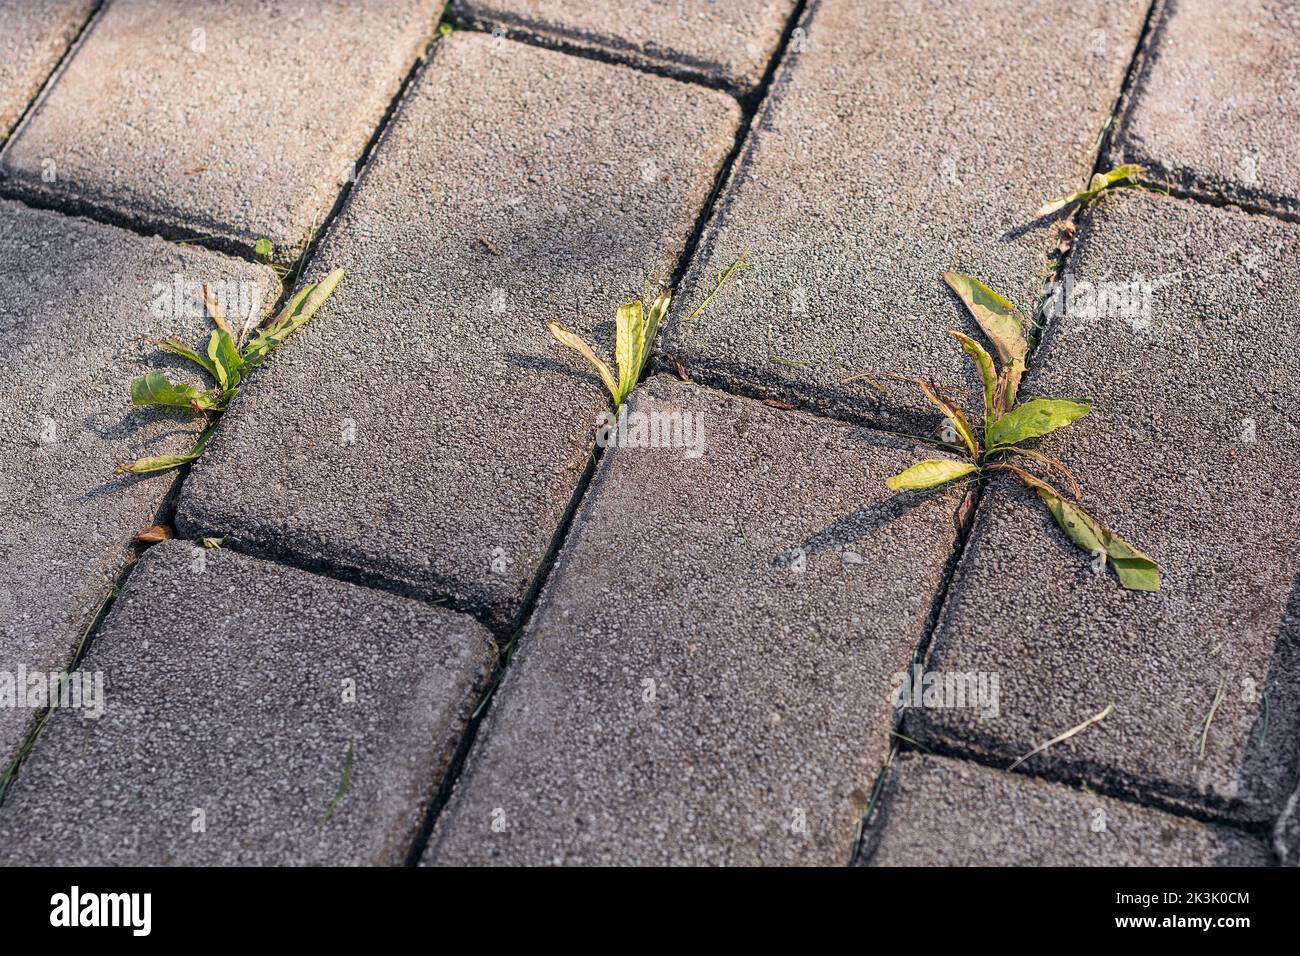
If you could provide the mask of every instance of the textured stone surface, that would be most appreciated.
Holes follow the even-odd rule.
[[[657,377],[634,395],[637,412],[690,412],[704,426],[704,452],[692,460],[679,448],[620,448],[607,452],[430,845],[427,863],[519,863],[845,863],[873,780],[888,750],[894,676],[910,662],[953,542],[953,514],[961,492],[894,498],[882,482],[923,453],[908,443]]]
[[[146,552],[83,661],[82,672],[103,674],[105,709],[97,720],[67,709],[55,711],[0,812],[0,843],[7,863],[96,865],[399,864],[404,861],[495,659],[490,636],[467,618],[397,597],[229,553],[171,541]],[[195,832],[196,810],[202,811],[204,828]]]
[[[289,259],[328,212],[412,64],[431,34],[441,7],[435,0],[327,0],[323,2],[236,0],[215,4],[166,0],[116,0],[96,18],[78,50],[37,105],[0,160],[7,190],[174,234],[203,234],[248,248],[261,237],[272,240],[282,258]]]
[[[734,134],[738,108],[722,93],[480,34],[461,33],[440,42],[316,259],[318,269],[345,267],[350,274],[314,321],[264,367],[257,384],[233,409],[181,498],[181,526],[229,533],[248,548],[362,573],[421,596],[444,595],[502,625],[515,615],[541,566],[589,459],[597,416],[608,404],[599,381],[579,357],[550,339],[542,320],[556,319],[582,332],[610,362],[616,305],[667,281]]]
[[[940,670],[1001,673],[1001,717],[979,724],[957,711],[913,711],[905,723],[909,735],[1010,761],[1114,703],[1106,721],[1032,759],[1026,766],[1063,779],[1095,779],[1131,793],[1271,823],[1293,786],[1300,675],[1300,437],[1293,411],[1300,385],[1300,349],[1293,325],[1300,290],[1300,226],[1261,216],[1130,191],[1107,198],[1082,230],[1071,270],[1075,282],[1152,283],[1148,314],[1088,316],[1093,299],[1077,284],[1070,315],[1050,328],[1024,395],[1085,395],[1095,400],[1092,414],[1042,445],[1083,481],[1085,508],[1161,564],[1162,588],[1155,594],[1122,591],[1111,573],[1098,578],[1037,501],[1020,487],[1000,483],[986,496],[947,600],[929,667]]]
[[[94,0],[0,0],[0,101],[0,145],[4,142],[13,125],[49,75],[86,19],[94,5]]]
[[[251,306],[256,292],[269,304],[279,292],[271,271],[201,250],[139,237],[120,230],[0,201],[0,471],[5,491],[0,523],[0,672],[45,671],[65,668],[126,559],[133,536],[154,521],[176,474],[139,477],[114,475],[116,465],[140,456],[183,453],[191,448],[198,428],[192,416],[131,407],[130,379],[155,367],[196,385],[208,384],[178,366],[179,362],[141,342],[141,338],[176,336],[199,344],[206,332],[196,283],[246,282]],[[0,706],[0,766],[7,766],[26,732],[32,712]],[[169,308],[159,292],[170,293],[177,277],[195,285],[185,303],[192,310]]]
[[[541,42],[588,50],[641,66],[721,84],[742,94],[758,86],[797,4],[795,0],[638,0],[616,3],[593,3],[588,0],[460,0],[454,5],[459,16],[477,24]]]
[[[970,763],[929,756],[903,756],[892,765],[881,794],[878,814],[874,814],[865,836],[864,862],[877,866],[1263,866],[1272,862],[1264,844],[1238,831],[1194,821],[1023,775],[1000,772]]]
[[[1148,164],[1152,181],[1171,181],[1182,188],[1300,214],[1300,152],[1297,148],[1296,105],[1300,98],[1300,7],[1285,0],[1246,0],[1227,8],[1214,0],[1179,0],[1167,3],[1130,99],[1113,154],[1114,160]]]
[[[1136,0],[1107,4],[1025,4],[1009,0],[877,3],[824,0],[811,4],[799,44],[792,44],[691,266],[666,344],[698,380],[806,402],[836,413],[908,431],[939,425],[914,389],[881,376],[924,373],[955,384],[967,379],[962,354],[943,330],[974,327],[939,276],[952,268],[976,275],[1029,311],[1036,303],[1055,229],[1044,225],[1024,231],[1040,204],[1087,181],[1092,148],[1116,96],[1139,33],[1146,4]],[[751,267],[719,296],[709,311],[687,327],[682,319],[714,285],[715,275],[747,250]],[[861,380],[845,385],[843,378],[874,372],[888,395]]]

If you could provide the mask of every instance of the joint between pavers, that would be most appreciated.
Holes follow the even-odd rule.
[[[494,17],[482,17],[456,11],[450,22],[459,31],[492,34],[519,43],[678,81],[723,92],[742,102],[750,95],[721,77],[708,72],[710,67],[720,68],[721,64],[700,62],[693,69],[690,62],[658,58],[617,38],[603,36],[598,38],[603,47],[596,43],[583,43],[578,32],[554,26],[542,31],[523,17],[502,12]]]
[[[107,0],[95,0],[95,4],[83,21],[53,67],[8,130],[0,130],[0,153],[1,155],[23,126],[36,103],[41,100],[79,48],[90,29],[91,25],[96,22]]]
[[[1226,827],[1265,840],[1275,824],[1273,819],[1247,819],[1233,815],[1228,801],[1207,800],[1178,790],[1147,786],[1143,781],[1090,762],[1069,760],[1057,765],[1049,765],[1036,769],[1025,769],[1024,764],[1010,770],[1008,755],[984,748],[974,743],[954,740],[946,736],[931,736],[919,728],[911,728],[910,736],[919,746],[903,741],[899,750],[958,760],[1008,774],[1045,781],[1078,790],[1084,781],[1091,792],[1135,806],[1158,811],[1182,819]]]

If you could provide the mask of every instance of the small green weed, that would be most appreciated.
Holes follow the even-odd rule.
[[[1132,547],[1041,478],[1011,460],[1018,457],[1059,471],[1068,481],[1076,499],[1081,495],[1076,480],[1059,460],[1020,445],[1070,424],[1089,413],[1090,402],[1040,397],[1017,404],[1018,390],[1028,348],[1022,322],[1012,303],[972,277],[951,271],[942,277],[958,295],[996,351],[999,363],[976,341],[958,330],[949,330],[976,367],[983,389],[983,418],[977,430],[961,406],[923,379],[915,379],[927,400],[945,415],[955,441],[959,438],[967,460],[943,458],[920,461],[885,482],[894,491],[931,488],[965,476],[981,477],[993,471],[1009,471],[1035,491],[1072,542],[1105,564],[1108,559],[1124,588],[1153,592],[1159,589],[1158,567],[1151,558]]]
[[[205,391],[187,383],[172,382],[162,371],[151,371],[131,382],[131,399],[134,406],[160,406],[191,411],[204,417],[208,423],[190,453],[143,458],[118,467],[118,473],[143,474],[167,470],[191,463],[201,456],[212,434],[215,416],[222,412],[250,373],[262,364],[266,357],[309,320],[332,293],[345,272],[338,268],[318,283],[309,284],[299,291],[270,323],[264,324],[246,344],[237,342],[215,302],[205,301],[207,309],[215,327],[210,334],[204,355],[177,339],[150,340],[153,344],[198,366],[213,379],[214,385]]]
[[[1094,174],[1087,188],[1053,200],[1038,209],[1034,215],[1035,219],[1048,216],[1077,201],[1085,205],[1092,202],[1104,191],[1110,188],[1133,187],[1138,185],[1136,178],[1146,170],[1144,166],[1133,164],[1125,164],[1104,173]]]

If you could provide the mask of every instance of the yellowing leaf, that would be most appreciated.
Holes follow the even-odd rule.
[[[952,459],[928,459],[916,463],[902,472],[887,479],[886,486],[895,491],[930,488],[971,473],[977,470],[977,466],[970,462],[964,462]]]
[[[645,349],[645,320],[643,303],[639,300],[619,306],[616,318],[615,356],[618,370],[618,393],[615,397],[615,405],[620,405],[634,386],[639,376],[642,359]]]
[[[984,398],[984,421],[991,422],[997,409],[998,376],[992,357],[978,342],[958,330],[949,330],[948,334],[957,340],[975,365],[981,381]]]
[[[597,372],[613,400],[617,403],[619,398],[619,386],[607,365],[595,355],[593,351],[580,336],[556,322],[548,321],[546,326],[551,335],[558,341],[581,354]]]
[[[1102,191],[1114,185],[1127,183],[1145,171],[1143,166],[1135,164],[1125,164],[1104,173],[1093,174],[1086,190],[1077,191],[1050,201],[1034,212],[1034,218],[1041,218],[1052,214],[1076,201],[1089,202],[1096,198]]]
[[[939,396],[925,380],[917,378],[916,381],[926,398],[948,418],[953,422],[954,426],[973,459],[979,459],[979,444],[964,412],[958,405]]]
[[[1056,399],[1034,399],[1015,408],[993,421],[987,430],[986,438],[991,448],[1015,445],[1022,441],[1041,436],[1073,422],[1087,414],[1092,406],[1088,403]]]
[[[1122,585],[1128,589],[1152,592],[1157,591],[1160,583],[1158,566],[1153,559],[1134,548],[1080,508],[1064,500],[1044,487],[1037,487],[1037,491],[1060,526],[1077,546],[1092,555],[1105,551]]]
[[[944,280],[962,301],[994,348],[1002,365],[999,377],[999,390],[1002,396],[1001,407],[1010,409],[1014,405],[1020,379],[1024,370],[1028,344],[1019,318],[1012,303],[971,276],[954,272],[943,273]]]
[[[192,463],[202,455],[214,429],[209,427],[199,437],[190,453],[179,455],[168,455],[142,458],[132,463],[121,465],[117,468],[118,473],[144,474],[168,470]]]

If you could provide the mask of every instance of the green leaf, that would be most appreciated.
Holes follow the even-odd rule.
[[[992,421],[997,402],[998,376],[992,357],[978,342],[958,330],[949,330],[948,334],[959,342],[965,352],[972,360],[975,365],[981,381],[984,399],[984,421],[986,426]]]
[[[1041,218],[1052,214],[1077,201],[1086,203],[1091,201],[1107,188],[1117,185],[1132,185],[1131,181],[1145,171],[1145,167],[1135,164],[1125,164],[1104,173],[1093,174],[1087,188],[1053,200],[1039,208],[1034,214],[1034,218]]]
[[[1044,484],[1035,488],[1060,526],[1077,546],[1091,555],[1105,552],[1114,568],[1122,586],[1128,589],[1152,592],[1157,591],[1160,583],[1158,566],[1153,559],[1134,548],[1105,526],[1077,506],[1065,501]]]
[[[645,350],[645,337],[646,327],[643,303],[639,300],[621,305],[618,309],[616,319],[616,330],[615,353],[618,372],[618,393],[615,397],[615,405],[619,407],[635,385],[641,369],[641,363]]]
[[[269,325],[258,331],[257,335],[244,347],[242,358],[249,369],[259,367],[267,355],[306,323],[329,297],[345,274],[344,270],[336,269],[318,283],[306,286],[293,296],[289,302]]]
[[[269,240],[264,238],[259,240],[255,243],[254,250],[255,254],[260,258],[265,260],[270,259],[274,251],[273,243]]]
[[[944,280],[962,301],[994,348],[1002,365],[999,377],[1002,409],[1014,407],[1019,383],[1024,371],[1028,345],[1021,322],[1012,303],[971,276],[954,272],[943,273]]]
[[[1025,403],[996,419],[988,428],[986,438],[991,448],[1015,445],[1022,441],[1041,436],[1071,423],[1088,414],[1091,408],[1090,403],[1056,399],[1035,399]]]
[[[556,322],[548,320],[546,327],[552,336],[562,344],[576,351],[586,359],[598,373],[613,400],[619,403],[619,387],[607,365],[597,357],[593,351],[580,336]]]
[[[887,479],[886,486],[895,491],[929,488],[968,474],[977,470],[976,464],[950,459],[931,459],[921,461],[911,466],[904,471]]]
[[[140,406],[158,405],[190,410],[196,404],[200,409],[213,410],[218,405],[209,394],[187,384],[170,382],[161,371],[152,371],[133,380],[131,384],[131,397],[133,405]]]
[[[223,392],[231,392],[238,387],[243,378],[245,363],[238,351],[230,334],[224,329],[216,329],[211,332],[207,351],[209,359],[213,362],[217,382]]]
[[[218,378],[215,364],[209,359],[200,355],[193,349],[176,339],[172,338],[163,340],[151,339],[145,340],[170,353],[183,358],[197,365],[210,375],[214,380]]]
[[[144,474],[157,472],[179,467],[194,462],[202,455],[214,429],[210,427],[202,432],[191,452],[181,455],[169,455],[141,458],[134,462],[118,466],[118,473]]]

